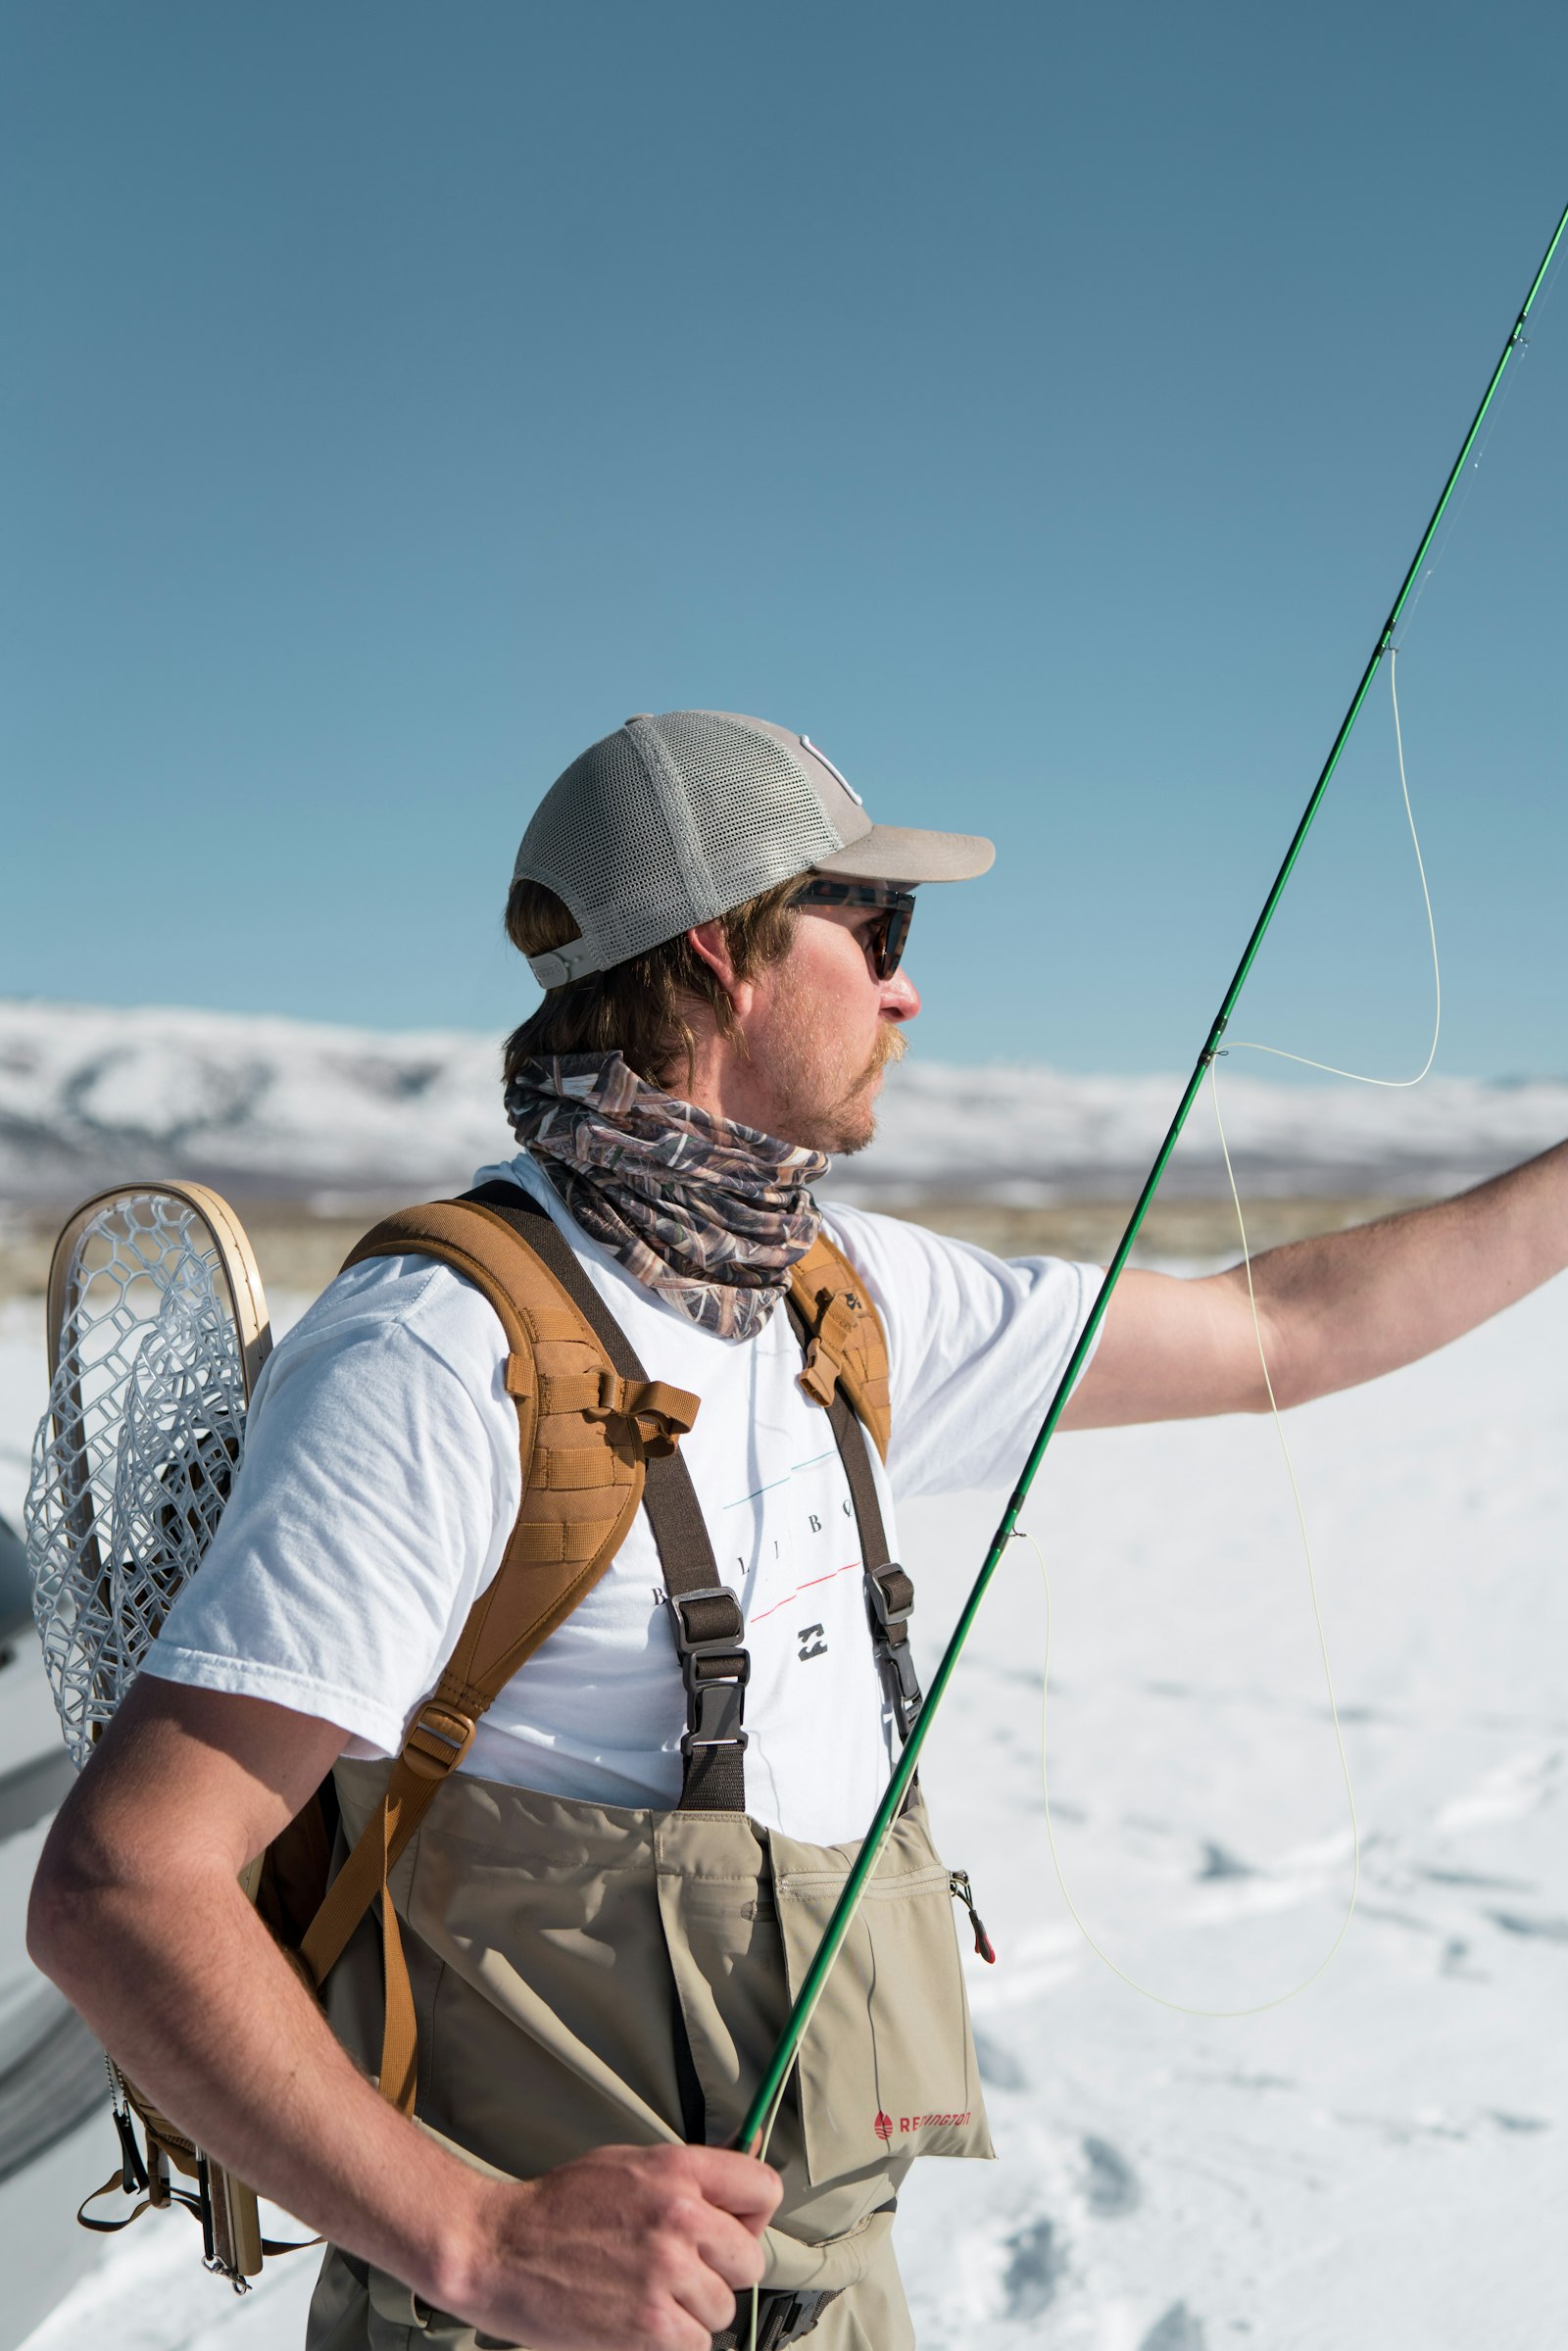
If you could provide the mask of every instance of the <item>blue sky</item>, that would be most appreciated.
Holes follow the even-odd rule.
[[[514,848],[533,801],[576,750],[634,710],[693,704],[751,710],[809,731],[883,817],[991,832],[1001,855],[986,882],[924,896],[911,948],[927,1055],[1129,1071],[1189,1065],[1568,188],[1561,117],[1568,21],[1560,6],[1024,6],[405,5],[19,0],[0,47],[0,240],[8,324],[0,482],[5,846],[0,992],[259,1008],[389,1025],[509,1026],[533,995],[497,923]],[[1445,955],[1446,1070],[1487,1075],[1564,1072],[1565,626],[1568,622],[1568,305],[1551,292],[1399,664],[1406,750]],[[1424,928],[1382,692],[1371,703],[1237,1029],[1391,1075],[1419,1066],[1431,1008]]]

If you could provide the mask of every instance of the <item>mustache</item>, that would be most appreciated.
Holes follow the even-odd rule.
[[[908,1040],[902,1025],[887,1020],[879,1030],[873,1051],[855,1091],[859,1092],[874,1083],[888,1067],[902,1060],[907,1050]]]
[[[908,1041],[906,1031],[902,1025],[889,1021],[884,1024],[878,1036],[870,1066],[873,1072],[879,1072],[887,1066],[902,1060],[907,1051]]]

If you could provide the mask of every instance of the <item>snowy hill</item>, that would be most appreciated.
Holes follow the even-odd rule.
[[[497,1038],[455,1030],[392,1034],[264,1016],[8,1001],[0,1004],[0,1200],[58,1202],[102,1182],[152,1170],[209,1179],[244,1198],[393,1192],[454,1184],[512,1147],[499,1101]],[[1024,1203],[1126,1193],[1146,1171],[1181,1090],[1179,1076],[1090,1077],[1026,1067],[957,1068],[913,1059],[890,1075],[878,1142],[829,1180],[840,1195],[908,1202],[943,1195]],[[1410,1094],[1345,1084],[1294,1084],[1249,1074],[1242,1055],[1224,1063],[1224,1108],[1233,1147],[1251,1194],[1437,1193],[1511,1163],[1568,1133],[1568,1085],[1434,1078]],[[1167,1183],[1169,1193],[1211,1197],[1223,1189],[1212,1113],[1200,1103]]]

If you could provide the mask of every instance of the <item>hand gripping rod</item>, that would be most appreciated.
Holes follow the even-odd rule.
[[[850,1875],[808,1969],[782,2034],[737,2135],[740,2148],[757,2148],[917,1766],[921,1748],[1074,1385],[1088,1357],[1104,1312],[1293,871],[1296,862],[1512,355],[1568,224],[1565,207],[1374,647],[1196,1063],[1021,1473]]]

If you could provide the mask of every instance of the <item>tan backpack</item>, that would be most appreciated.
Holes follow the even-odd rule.
[[[449,1264],[485,1293],[507,1335],[506,1386],[517,1408],[523,1501],[495,1578],[473,1607],[438,1685],[416,1713],[378,1809],[312,1916],[301,1899],[312,1879],[325,1885],[325,1837],[320,1821],[301,1820],[270,1853],[260,1903],[286,1946],[311,1916],[297,1948],[306,1976],[318,1989],[368,1909],[379,1899],[386,2003],[380,2081],[383,2096],[412,2113],[417,2049],[412,1993],[387,1878],[444,1780],[467,1752],[478,1721],[512,1677],[608,1570],[640,1505],[647,1505],[661,1558],[688,1699],[682,1806],[744,1810],[744,1627],[739,1603],[722,1584],[678,1445],[695,1421],[699,1399],[647,1374],[549,1215],[522,1188],[504,1180],[461,1199],[403,1211],[374,1228],[348,1257],[348,1266],[381,1255],[423,1254]],[[827,1410],[848,1477],[866,1567],[872,1636],[902,1732],[920,1703],[906,1638],[913,1588],[888,1553],[864,1439],[885,1457],[890,1431],[887,1350],[880,1319],[844,1254],[821,1236],[791,1271],[788,1307],[804,1347],[802,1389]]]
[[[697,1416],[698,1398],[648,1375],[546,1210],[517,1184],[502,1180],[462,1198],[403,1210],[380,1223],[351,1251],[346,1267],[382,1255],[424,1254],[454,1267],[487,1297],[507,1336],[506,1387],[517,1409],[522,1501],[495,1578],[473,1606],[439,1683],[416,1711],[375,1815],[332,1877],[336,1809],[329,1779],[246,1877],[263,1918],[313,1989],[318,1991],[368,1909],[379,1901],[386,2004],[379,2081],[383,2096],[412,2114],[416,2071],[416,2030],[408,1971],[387,1879],[441,1786],[468,1749],[478,1721],[512,1677],[608,1570],[639,1508],[646,1505],[661,1560],[687,1698],[682,1807],[744,1811],[746,1656],[741,1606],[720,1581],[704,1521],[677,1446]],[[826,1410],[846,1473],[860,1538],[872,1642],[902,1736],[921,1704],[906,1634],[913,1587],[889,1555],[866,1443],[885,1458],[890,1433],[888,1359],[881,1320],[845,1255],[821,1235],[791,1272],[787,1307],[803,1347],[802,1390]],[[130,2083],[123,2085],[147,2138],[145,2165],[119,2109],[123,2166],[92,2198],[120,2186],[155,2205],[170,2202],[169,2168],[196,2180],[198,2193],[178,2196],[202,2217],[210,2265],[241,2283],[271,2254],[294,2248],[261,2238],[254,2195],[201,2155]],[[126,2223],[86,2219],[86,2226],[113,2230]]]

